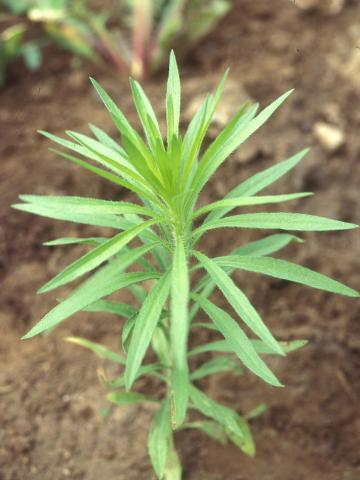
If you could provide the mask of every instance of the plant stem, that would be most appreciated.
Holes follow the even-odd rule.
[[[169,441],[169,447],[167,463],[164,476],[164,480],[182,480],[182,469],[180,460],[177,452],[175,448],[173,431],[170,432],[168,443]]]

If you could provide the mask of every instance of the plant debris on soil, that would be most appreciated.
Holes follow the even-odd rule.
[[[152,405],[110,409],[97,376],[111,374],[111,368],[85,350],[62,340],[71,333],[117,348],[121,323],[111,316],[85,313],[65,322],[48,336],[20,342],[20,336],[56,302],[53,296],[35,296],[37,288],[83,251],[83,247],[42,247],[42,242],[58,237],[100,234],[99,229],[72,225],[9,210],[20,193],[83,195],[113,199],[127,195],[48,152],[49,142],[35,133],[38,128],[60,134],[66,129],[86,131],[89,121],[116,135],[110,119],[89,85],[88,73],[94,74],[136,124],[127,81],[94,71],[87,63],[79,70],[70,69],[70,58],[55,49],[40,72],[30,75],[17,64],[9,74],[9,83],[0,96],[1,146],[0,262],[1,292],[0,329],[0,480],[99,480],[153,480],[145,447]],[[348,0],[338,15],[326,16],[320,12],[300,10],[293,1],[237,0],[231,13],[222,21],[216,30],[183,60],[184,113],[201,92],[196,85],[211,87],[229,64],[231,68],[231,91],[225,98],[224,115],[230,114],[238,94],[233,85],[237,83],[240,93],[265,105],[291,87],[297,88],[288,102],[216,175],[203,195],[214,200],[246,177],[310,145],[313,149],[296,170],[278,183],[273,192],[314,191],[317,195],[297,201],[294,210],[360,223],[360,143],[360,48],[360,3]],[[360,480],[360,451],[359,446],[360,352],[359,301],[276,280],[241,274],[237,279],[278,339],[307,338],[310,345],[284,358],[270,358],[271,367],[287,388],[273,389],[250,375],[235,377],[224,373],[202,384],[212,397],[245,413],[260,403],[267,403],[267,412],[251,422],[258,450],[255,459],[247,458],[233,445],[222,446],[195,431],[179,433],[177,442],[185,467],[185,480]],[[357,230],[338,233],[306,234],[305,244],[288,247],[281,256],[310,267],[359,289],[360,244]],[[253,233],[229,230],[205,236],[201,247],[210,254],[222,254],[256,237]],[[160,117],[164,117],[163,97],[165,73],[145,85]],[[201,333],[190,340],[195,344],[207,340]],[[139,380],[138,388],[156,388]]]

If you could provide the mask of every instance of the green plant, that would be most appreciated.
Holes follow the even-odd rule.
[[[19,57],[22,57],[26,65],[29,70],[36,70],[40,67],[41,61],[41,52],[39,43],[35,41],[25,41],[24,38],[26,31],[26,26],[20,23],[19,23],[3,30],[0,34],[0,86],[4,85],[6,78],[6,68],[8,63]]]
[[[204,234],[213,229],[234,228],[276,229],[294,231],[323,231],[352,229],[356,225],[312,215],[292,213],[244,213],[228,215],[231,210],[242,207],[283,202],[306,197],[310,193],[256,195],[295,167],[306,154],[307,149],[251,177],[234,188],[221,200],[197,208],[199,196],[209,179],[232,152],[236,149],[269,118],[292,92],[287,92],[258,114],[258,106],[243,106],[213,142],[206,149],[203,144],[226,79],[225,75],[214,95],[208,95],[183,136],[179,131],[180,105],[180,82],[175,56],[171,54],[166,99],[167,137],[164,141],[150,102],[139,84],[130,79],[135,106],[145,133],[146,141],[135,131],[121,111],[96,81],[92,83],[109,112],[120,133],[121,145],[96,126],[90,125],[94,138],[68,130],[70,141],[41,131],[47,137],[86,159],[54,149],[62,157],[137,195],[141,203],[63,196],[21,195],[22,203],[14,206],[21,210],[55,219],[113,228],[117,233],[110,238],[62,238],[45,243],[50,246],[77,244],[86,244],[94,247],[44,285],[38,292],[45,293],[72,282],[97,269],[94,273],[40,320],[23,338],[27,339],[52,329],[78,311],[110,312],[125,318],[121,336],[122,353],[81,338],[72,337],[68,340],[91,350],[101,357],[118,363],[124,371],[119,377],[104,380],[110,391],[108,399],[119,406],[149,400],[159,404],[149,434],[149,454],[158,479],[174,480],[181,478],[181,466],[175,449],[173,431],[186,428],[197,428],[222,442],[230,440],[248,455],[254,455],[255,447],[247,421],[262,412],[263,405],[243,416],[211,399],[195,385],[197,380],[218,372],[228,371],[241,372],[240,364],[272,386],[281,387],[281,383],[261,357],[268,355],[283,355],[304,346],[305,340],[286,342],[276,340],[246,296],[230,277],[235,269],[263,274],[344,295],[357,297],[356,291],[330,278],[302,266],[270,256],[292,242],[301,242],[300,238],[287,233],[277,233],[236,248],[230,255],[210,258],[199,250],[198,243]],[[150,375],[156,383],[164,383],[165,394],[154,398],[131,389],[142,375]],[[189,332],[200,328],[210,329],[221,338],[188,350]],[[218,307],[210,297],[216,286],[255,338],[250,337],[230,314]],[[122,303],[107,297],[121,289],[130,289],[140,306]],[[212,357],[200,365],[192,360],[208,351]],[[207,420],[189,418],[188,410],[200,412]],[[153,362],[145,361],[148,350],[152,350]],[[152,281],[149,293],[143,284]],[[140,243],[129,247],[136,237]],[[200,309],[204,313],[197,319]]]
[[[108,64],[115,70],[130,74],[139,79],[157,71],[166,61],[169,50],[175,44],[181,45],[183,50],[189,49],[213,28],[216,24],[230,9],[230,0],[127,0],[117,3],[110,9],[93,9],[87,0],[0,0],[0,4],[14,15],[25,15],[29,21],[40,23],[46,35],[64,48],[80,56],[90,59],[94,62]]]

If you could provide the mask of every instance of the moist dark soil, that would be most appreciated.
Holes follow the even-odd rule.
[[[35,133],[38,128],[60,134],[67,129],[86,131],[89,120],[115,135],[110,119],[89,85],[87,74],[95,75],[135,122],[127,82],[86,65],[79,69],[72,69],[70,58],[54,48],[47,56],[43,70],[30,75],[18,64],[11,68],[8,85],[0,94],[1,145],[0,266],[1,284],[0,337],[0,480],[99,480],[148,480],[154,478],[146,455],[146,437],[153,406],[145,405],[107,410],[106,391],[97,378],[114,367],[102,363],[89,352],[62,340],[69,335],[77,335],[115,347],[121,326],[118,319],[105,315],[83,314],[67,321],[48,336],[20,342],[20,337],[54,304],[54,296],[35,296],[37,288],[85,249],[78,247],[45,248],[40,243],[56,237],[92,235],[102,230],[43,219],[8,209],[20,193],[80,195],[115,199],[127,194],[48,152],[49,142]],[[231,81],[263,106],[286,90],[297,88],[284,107],[219,171],[204,193],[203,200],[217,199],[242,179],[311,145],[311,152],[295,171],[272,187],[271,192],[316,191],[316,195],[293,204],[292,209],[360,223],[360,144],[360,4],[349,1],[338,16],[323,16],[315,12],[301,12],[291,0],[239,0],[214,32],[182,60],[185,112],[205,86],[211,89],[227,65],[231,65]],[[270,365],[287,388],[272,389],[253,376],[219,375],[200,385],[214,398],[245,413],[260,403],[267,403],[268,411],[251,423],[258,450],[255,459],[247,458],[232,445],[222,446],[196,432],[181,432],[176,439],[188,480],[358,480],[360,476],[360,422],[359,411],[360,385],[360,352],[359,301],[249,274],[236,278],[274,333],[281,339],[307,338],[309,346],[284,358],[270,360]],[[323,272],[359,289],[360,244],[357,230],[337,233],[305,234],[306,243],[288,247],[281,256]],[[257,236],[250,233],[231,230],[206,236],[201,247],[210,254],[220,255]],[[329,152],[314,135],[314,126],[318,121],[330,123],[344,133],[345,141],[337,150]],[[160,118],[164,118],[163,97],[166,77],[164,72],[146,85]],[[157,388],[148,382],[138,383],[139,388]],[[206,339],[196,335],[190,341],[195,344]],[[230,111],[234,101],[228,98]]]

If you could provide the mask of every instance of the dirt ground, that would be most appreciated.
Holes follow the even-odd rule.
[[[48,152],[49,142],[34,133],[40,128],[60,134],[66,129],[86,131],[89,120],[113,134],[115,129],[90,87],[87,74],[94,74],[126,111],[134,119],[127,83],[96,71],[88,64],[81,70],[70,70],[68,57],[54,49],[41,72],[30,75],[16,65],[6,88],[0,93],[1,157],[0,252],[1,305],[0,316],[0,480],[148,480],[153,478],[146,452],[147,427],[152,407],[147,405],[116,409],[106,416],[102,414],[107,406],[104,389],[97,381],[97,369],[104,366],[91,353],[62,341],[67,334],[78,335],[112,346],[117,345],[119,321],[109,316],[83,314],[65,323],[49,336],[22,342],[18,338],[55,303],[51,296],[35,296],[36,289],[69,262],[69,255],[78,255],[83,248],[45,248],[40,243],[56,237],[94,234],[97,230],[34,217],[8,209],[20,193],[69,194],[113,199],[125,194]],[[291,0],[238,0],[231,14],[221,22],[217,29],[183,60],[184,111],[191,108],[201,86],[213,87],[217,77],[230,64],[233,84],[264,105],[289,88],[297,88],[287,104],[218,173],[204,194],[214,200],[247,176],[310,145],[313,149],[300,166],[273,188],[272,192],[315,191],[316,196],[295,203],[294,210],[360,223],[360,143],[360,4],[350,0],[339,15],[330,16],[300,11]],[[234,377],[220,374],[202,385],[212,397],[244,413],[263,401],[269,409],[252,424],[257,447],[256,459],[247,458],[232,445],[222,446],[196,432],[178,434],[177,441],[185,467],[185,480],[360,480],[360,421],[359,412],[360,384],[360,302],[250,274],[238,280],[276,336],[282,339],[309,338],[309,346],[283,359],[272,359],[270,365],[287,388],[274,390],[252,376]],[[306,234],[306,244],[288,247],[282,256],[318,270],[359,289],[360,244],[357,230],[336,233]],[[202,247],[210,254],[225,252],[254,237],[231,230],[207,236]],[[333,125],[344,134],[344,143],[331,153],[315,133],[317,121]],[[147,89],[162,117],[165,74],[148,83]],[[237,92],[236,88],[226,97],[230,110]]]

